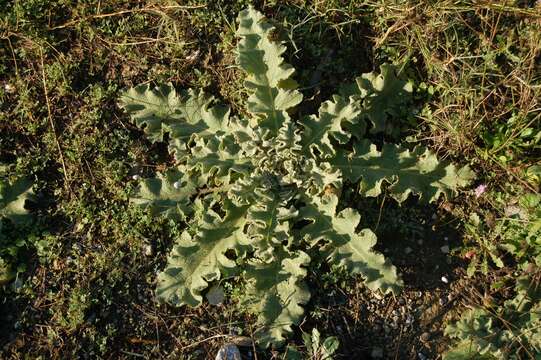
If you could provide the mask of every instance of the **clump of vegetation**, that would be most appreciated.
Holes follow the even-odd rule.
[[[368,227],[359,231],[360,213],[340,204],[340,194],[345,183],[357,187],[364,196],[379,196],[385,183],[389,195],[401,203],[412,193],[427,201],[437,200],[442,193],[449,196],[468,183],[472,176],[471,171],[439,160],[427,149],[418,146],[411,150],[404,146],[384,143],[380,149],[366,137],[368,133],[380,133],[389,128],[387,119],[412,91],[412,84],[396,77],[393,67],[383,65],[381,74],[371,73],[359,77],[355,84],[343,89],[343,94],[322,103],[318,115],[305,116],[295,122],[291,117],[294,108],[303,101],[293,77],[294,69],[281,58],[286,48],[273,38],[274,28],[257,10],[250,8],[239,13],[237,63],[246,74],[244,85],[249,96],[246,101],[246,114],[231,115],[229,109],[213,104],[214,100],[198,89],[177,93],[171,84],[153,88],[146,84],[126,91],[121,98],[121,105],[152,142],[167,141],[178,165],[158,177],[143,180],[134,202],[149,209],[155,214],[187,222],[188,227],[175,243],[165,269],[158,277],[158,297],[173,304],[196,306],[202,303],[202,294],[213,281],[240,275],[246,280],[245,305],[258,316],[259,330],[255,333],[263,346],[280,343],[301,319],[311,295],[304,280],[310,261],[324,261],[345,267],[352,273],[361,274],[367,287],[385,293],[399,291],[402,283],[390,262],[372,249],[376,242],[376,235]]]
[[[464,313],[458,322],[450,325],[446,328],[445,334],[458,341],[445,355],[443,359],[467,359],[471,358],[494,359],[512,359],[537,358],[541,351],[541,289],[538,278],[523,277],[516,280],[516,296],[504,302],[503,306],[490,308],[484,308],[476,307]]]

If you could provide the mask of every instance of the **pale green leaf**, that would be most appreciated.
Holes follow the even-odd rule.
[[[214,137],[207,140],[202,139],[196,142],[191,150],[191,156],[186,160],[187,164],[191,169],[196,168],[200,170],[207,184],[214,183],[218,185],[230,183],[233,173],[247,175],[253,170],[252,160],[248,157],[244,155],[241,149],[235,142],[232,136],[227,137]]]
[[[300,209],[299,217],[312,222],[300,229],[300,235],[314,246],[319,245],[331,264],[335,264],[346,267],[350,272],[360,274],[364,277],[366,286],[372,290],[380,290],[384,293],[393,292],[398,294],[403,282],[398,277],[396,270],[383,256],[371,250],[376,243],[376,237],[368,228],[357,232],[356,228],[360,220],[360,216],[355,209],[347,208],[336,214],[338,199],[335,195],[326,195],[320,198],[306,198],[306,205]]]
[[[194,136],[203,137],[220,133],[226,133],[230,132],[229,121],[229,108],[211,105],[214,99],[203,92],[190,89],[185,92],[177,93],[172,84],[164,84],[153,88],[148,85],[142,85],[129,89],[122,94],[120,100],[120,106],[127,112],[138,127],[144,128],[145,133],[151,142],[163,141],[165,133],[169,133],[172,140],[170,147],[178,159],[186,155],[186,142]]]
[[[236,207],[226,200],[225,205],[226,215],[223,219],[209,208],[197,228],[197,233],[192,237],[186,230],[175,244],[167,260],[166,268],[158,276],[157,297],[178,306],[185,304],[192,306],[198,306],[202,300],[202,292],[207,288],[210,281],[218,280],[223,277],[227,278],[237,274],[236,262],[225,255],[229,249],[242,255],[248,245],[246,238],[242,231],[245,223],[246,207]]]
[[[140,181],[138,190],[134,197],[130,199],[132,203],[150,211],[151,214],[164,216],[171,219],[183,220],[192,212],[190,198],[197,193],[197,184],[185,174],[178,171],[171,171],[164,174],[159,173],[156,178],[152,178],[144,179]]]
[[[274,28],[261,13],[251,7],[239,13],[237,36],[241,38],[237,46],[237,61],[240,67],[246,72],[245,87],[249,90],[250,94],[246,105],[249,112],[257,116],[257,122],[259,126],[270,130],[271,134],[276,136],[283,123],[290,119],[287,111],[294,107],[302,101],[302,94],[296,90],[290,89],[293,82],[289,81],[295,70],[289,64],[285,63],[281,55],[285,52],[286,46],[271,39]]]
[[[413,87],[410,81],[403,80],[397,77],[395,67],[389,64],[380,65],[380,74],[375,72],[365,73],[356,79],[356,86],[343,87],[343,95],[361,99],[364,107],[363,115],[367,116],[373,126],[370,132],[377,133],[387,131],[393,125],[388,123],[388,115],[396,116],[400,113],[400,109],[405,106],[411,101]]]
[[[330,164],[341,171],[344,178],[353,183],[360,181],[360,191],[367,196],[378,196],[382,191],[383,180],[389,183],[389,192],[397,201],[402,202],[412,193],[420,196],[428,201],[435,201],[442,193],[448,196],[454,195],[459,188],[467,185],[473,177],[473,173],[467,168],[458,169],[452,164],[443,161],[439,161],[435,155],[425,148],[417,147],[412,151],[393,144],[384,144],[382,150],[378,151],[375,145],[366,139],[355,144],[352,152],[341,149],[337,151],[336,156],[330,160]]]
[[[352,125],[359,124],[364,125],[363,120],[359,117],[361,110],[358,102],[351,100],[347,100],[336,95],[332,101],[327,101],[322,104],[319,110],[319,116],[313,116],[302,118],[301,123],[304,128],[302,135],[302,150],[308,152],[316,158],[327,158],[332,156],[335,152],[335,148],[331,141],[331,137],[339,143],[344,145],[350,138],[350,134],[344,127],[348,124]],[[359,138],[364,134],[354,134]]]
[[[264,348],[271,344],[278,344],[284,342],[284,336],[292,332],[292,326],[299,323],[304,313],[303,305],[309,301],[311,295],[303,281],[306,275],[306,267],[311,260],[306,253],[299,251],[289,253],[284,250],[275,249],[273,260],[268,263],[256,260],[250,261],[245,275],[248,282],[248,305],[252,311],[258,315],[258,322],[261,326],[256,333],[260,343]]]

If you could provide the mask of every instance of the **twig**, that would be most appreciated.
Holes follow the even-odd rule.
[[[140,354],[127,351],[123,350],[121,350],[121,352],[128,355],[137,357],[141,358],[145,358],[145,356]]]
[[[40,46],[40,55],[42,75],[42,79],[44,90],[47,107],[48,113],[48,119],[54,136],[57,149],[59,153],[63,169],[65,181],[65,186],[71,193],[71,186],[70,188],[69,178],[62,151],[58,138],[52,116],[52,113],[48,93],[46,82],[46,78],[44,66],[43,51]]]
[[[15,69],[15,74],[18,78],[19,73],[18,70],[18,65],[16,59],[14,50],[12,46],[11,40],[10,40],[9,36],[5,38],[7,39],[12,55]]]
[[[122,15],[124,14],[145,12],[165,10],[174,9],[195,9],[202,8],[206,7],[206,3],[201,5],[184,6],[182,5],[173,5],[158,7],[147,7],[139,9],[124,10],[112,13],[91,15],[80,19],[70,21],[61,25],[49,28],[51,30],[55,30],[65,28],[79,23],[83,21],[95,19],[104,18]]]
[[[186,349],[194,347],[202,343],[209,341],[213,339],[220,338],[227,338],[231,336],[229,335],[225,335],[221,334],[219,335],[215,335],[199,341],[193,343],[189,345],[183,347],[178,350],[181,351],[182,351]]]

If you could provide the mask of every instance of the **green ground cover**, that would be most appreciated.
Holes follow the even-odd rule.
[[[399,77],[412,82],[412,99],[388,116],[386,128],[371,139],[377,144],[385,142],[427,146],[442,159],[473,169],[477,178],[453,198],[442,198],[430,206],[413,197],[398,205],[387,188],[376,198],[363,198],[355,188],[344,187],[341,196],[345,205],[359,211],[365,224],[379,237],[377,249],[395,265],[405,286],[400,294],[383,296],[367,289],[361,278],[341,268],[312,262],[306,269],[306,281],[312,295],[302,318],[281,348],[241,347],[244,359],[292,358],[294,352],[307,359],[323,359],[325,338],[333,336],[340,343],[333,358],[456,358],[536,358],[541,351],[540,319],[541,207],[539,192],[541,173],[541,5],[534,1],[288,1],[255,1],[254,5],[278,28],[273,37],[288,46],[283,58],[297,70],[294,76],[305,99],[295,115],[316,113],[320,104],[363,73],[378,71],[383,63],[394,64]],[[233,115],[244,113],[244,74],[235,64],[237,16],[251,1],[84,1],[0,1],[0,216],[0,358],[209,359],[228,341],[247,341],[257,333],[257,314],[247,311],[241,300],[247,288],[238,278],[220,283],[226,295],[223,304],[176,308],[156,300],[157,274],[163,270],[174,242],[185,229],[184,223],[158,217],[130,204],[140,178],[151,177],[176,163],[163,142],[150,142],[117,103],[122,91],[138,84],[172,83],[177,89],[200,88],[231,106]],[[330,339],[325,345],[334,349],[336,343]],[[26,209],[20,206],[27,196]]]

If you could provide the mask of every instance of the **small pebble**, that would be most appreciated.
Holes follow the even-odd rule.
[[[132,176],[132,179],[136,181],[140,180],[140,176],[137,174],[136,174]]]
[[[436,220],[438,217],[436,213],[435,212],[432,216],[432,220]]]
[[[405,254],[409,254],[413,251],[412,248],[408,247],[407,246],[404,250]]]
[[[448,278],[444,276],[443,277],[442,275],[441,280],[443,283],[448,284],[449,282]]]
[[[446,300],[442,298],[441,297],[438,301],[439,305],[442,306],[446,304]]]
[[[379,348],[380,347],[376,347],[372,349],[371,356],[373,358],[383,358],[383,349]]]
[[[177,188],[177,190],[181,188],[181,183],[178,181],[176,181],[173,185],[176,190]]]
[[[421,360],[427,360],[427,358],[423,353],[419,352],[418,355],[418,359]]]
[[[151,245],[148,244],[144,246],[144,254],[147,256],[152,256],[153,254],[153,249]]]
[[[450,249],[448,245],[444,245],[446,246],[442,246],[440,249],[442,253],[447,254],[449,253]]]
[[[12,94],[10,93],[14,93],[16,90],[16,88],[12,85],[8,83],[7,82],[4,86],[6,92]]]
[[[233,344],[227,344],[223,346],[222,346],[218,352],[215,359],[218,360],[241,360],[241,355],[239,349]]]
[[[413,323],[415,319],[414,318],[411,314],[408,314],[406,320],[406,324],[408,324],[409,325]]]

